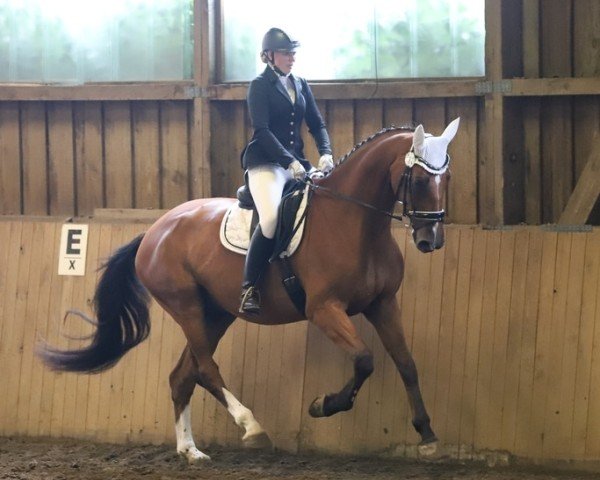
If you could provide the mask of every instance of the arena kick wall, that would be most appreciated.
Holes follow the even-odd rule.
[[[418,368],[425,401],[444,452],[454,458],[519,457],[531,462],[550,463],[569,461],[570,465],[598,467],[600,453],[600,228],[560,232],[547,227],[522,227],[488,230],[477,227],[449,226],[445,248],[428,256],[418,252],[404,229],[396,226],[393,232],[406,258],[406,278],[398,297],[404,313],[404,325]],[[62,319],[66,310],[73,307],[89,313],[98,265],[115,249],[148,227],[147,223],[118,220],[90,221],[87,274],[82,278],[56,275],[61,222],[51,219],[5,218],[0,223],[0,379],[0,435],[71,437],[114,442],[174,443],[174,421],[167,378],[183,347],[184,338],[176,324],[154,304],[152,308],[152,333],[149,340],[128,354],[113,370],[93,376],[51,373],[34,356],[35,343],[42,338],[62,347],[75,347],[80,342],[66,337],[84,337],[92,328],[77,318]],[[351,362],[307,322],[270,328],[237,321],[221,342],[215,358],[229,387],[255,413],[279,448],[292,451],[320,450],[335,453],[384,453],[403,456],[415,456],[417,436],[412,429],[403,384],[368,322],[355,317],[359,332],[375,352],[375,373],[362,388],[353,411],[325,419],[313,420],[306,411],[314,396],[340,388],[351,374]],[[198,388],[193,401],[193,422],[199,445],[240,445],[240,432],[223,407]]]

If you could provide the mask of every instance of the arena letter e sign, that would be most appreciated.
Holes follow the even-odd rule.
[[[88,225],[66,224],[62,226],[59,258],[58,275],[68,275],[83,276],[85,272],[88,231]]]

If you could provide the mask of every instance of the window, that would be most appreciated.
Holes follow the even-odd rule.
[[[371,79],[442,77],[468,77],[484,75],[484,0],[364,0],[358,3],[345,0],[307,0],[290,7],[278,0],[264,0],[257,2],[242,0],[222,0],[224,27],[224,81],[247,81],[265,68],[259,58],[262,36],[271,27],[279,27],[301,42],[294,69],[301,75],[314,80]]]
[[[179,80],[191,78],[193,57],[193,0],[103,0],[99,1],[65,0],[0,0],[0,82],[55,82],[68,83],[134,81]]]

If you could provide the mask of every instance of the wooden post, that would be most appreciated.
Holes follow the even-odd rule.
[[[211,197],[210,139],[210,101],[208,97],[208,90],[211,83],[211,59],[209,42],[211,33],[212,12],[210,0],[194,0],[194,81],[196,93],[193,102],[190,137],[191,143],[191,193],[194,198]]]
[[[503,170],[503,94],[494,88],[502,79],[502,12],[500,0],[486,0],[485,5],[486,29],[486,82],[492,86],[491,91],[484,96],[484,113],[483,150],[480,159],[480,183],[479,200],[480,222],[489,225],[498,225],[504,222],[503,208],[504,210],[503,191],[504,187]]]

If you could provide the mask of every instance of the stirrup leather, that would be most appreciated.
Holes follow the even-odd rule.
[[[242,290],[241,299],[241,303],[239,309],[239,313],[254,314],[258,314],[260,311],[260,294],[257,288],[253,285],[246,287]]]

